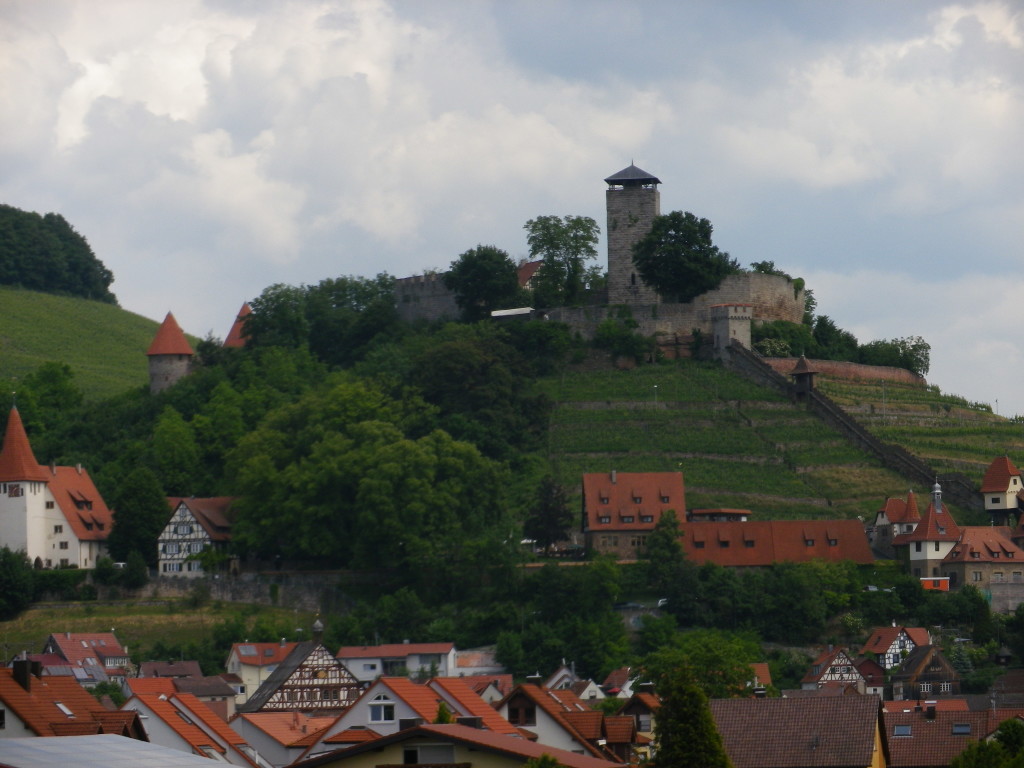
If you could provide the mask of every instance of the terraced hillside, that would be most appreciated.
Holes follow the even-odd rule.
[[[990,461],[998,455],[1008,455],[1018,464],[1024,456],[1024,423],[994,415],[989,405],[969,402],[961,397],[943,394],[934,387],[918,388],[890,383],[820,380],[818,388],[864,424],[882,440],[901,445],[935,468],[936,472],[961,472],[979,483]]]
[[[549,458],[560,483],[577,490],[582,472],[683,470],[689,507],[730,507],[750,509],[761,519],[785,519],[872,516],[886,495],[905,495],[910,483],[849,443],[801,407],[714,364],[681,361],[627,371],[576,369],[542,383],[546,392],[556,402],[549,435]]]

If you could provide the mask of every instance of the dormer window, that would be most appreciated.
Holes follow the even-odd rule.
[[[622,516],[622,519],[621,517],[623,523],[633,523],[635,519],[634,516],[630,515],[628,516]]]
[[[395,720],[394,703],[385,694],[378,694],[371,702],[369,706],[370,716],[370,722],[378,723],[387,722],[392,722]]]
[[[609,504],[610,500],[611,499],[607,496],[601,496],[600,495],[599,500],[601,504]]]
[[[639,520],[643,523],[653,523],[654,519],[652,515],[641,515]]]
[[[632,498],[633,503],[637,504],[642,503],[642,497],[640,496],[634,495]]]
[[[809,547],[813,547],[815,544],[815,540],[812,538],[809,538],[805,539],[805,546]]]
[[[670,497],[666,495],[661,495],[660,499],[662,503],[669,503],[670,499]]]
[[[611,520],[610,516],[602,516],[598,518],[598,520],[600,524],[610,524]]]

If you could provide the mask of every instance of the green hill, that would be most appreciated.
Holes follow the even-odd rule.
[[[42,363],[54,361],[68,364],[74,370],[76,382],[88,399],[100,399],[118,394],[128,389],[145,385],[148,380],[148,365],[145,353],[157,330],[158,323],[110,304],[0,286],[0,379],[19,378],[34,371]]]
[[[686,481],[688,508],[727,507],[751,509],[759,519],[872,517],[886,496],[903,496],[914,483],[883,467],[873,456],[857,448],[801,406],[795,405],[774,391],[753,384],[715,364],[683,361],[625,371],[582,367],[543,382],[545,392],[556,402],[550,425],[548,456],[558,480],[577,492],[582,472],[682,470]],[[938,472],[962,471],[978,483],[987,465],[1005,446],[1011,453],[1024,446],[1021,426],[992,415],[989,409],[937,391],[870,382],[820,381],[818,387],[852,412],[882,440],[895,443],[920,456]],[[967,511],[960,514],[964,523],[976,522]],[[916,484],[915,491],[922,495],[930,490]]]

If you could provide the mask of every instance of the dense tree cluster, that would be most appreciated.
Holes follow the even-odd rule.
[[[109,289],[114,276],[93,253],[87,241],[60,214],[50,213],[43,215],[0,204],[0,285],[18,286],[29,290],[75,296],[115,304],[117,299]]]

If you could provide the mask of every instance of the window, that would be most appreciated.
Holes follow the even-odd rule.
[[[893,737],[908,737],[912,735],[911,730],[911,725],[895,725],[893,731]]]
[[[602,524],[610,524],[611,520],[610,516],[602,516],[600,517],[599,518],[599,523]]]
[[[383,722],[391,722],[395,721],[394,704],[385,694],[380,694],[372,700],[369,707],[370,713],[370,721],[378,723]]]
[[[509,722],[514,725],[523,726],[536,726],[536,710],[534,705],[523,702],[517,706],[509,706]]]
[[[203,542],[192,542],[190,545],[190,549],[191,553],[201,553],[203,550]]]
[[[921,552],[922,550],[922,543],[920,542],[915,542],[915,551],[917,552]]]
[[[952,726],[952,735],[971,735],[971,725],[968,723],[954,723]]]
[[[972,581],[977,582],[982,581],[982,573],[979,571],[972,571]]]
[[[67,550],[69,547],[69,543],[66,541],[63,541],[59,542],[59,549],[63,550]]]
[[[171,554],[175,554],[179,553],[180,549],[180,545],[176,542],[166,544],[166,553]]]
[[[643,497],[634,495],[632,498],[633,503],[638,504],[642,503],[642,498]]]
[[[1020,583],[1024,578],[1022,578],[1022,571],[1014,571],[1012,574],[1012,581],[1016,583]]]
[[[633,523],[635,520],[634,516],[630,515],[631,516],[623,516],[622,518],[622,522],[625,523]]]
[[[646,544],[647,537],[643,535],[636,536],[632,536],[630,544],[632,548],[644,548]]]
[[[653,523],[654,519],[652,515],[641,515],[639,520],[643,523]]]
[[[201,564],[197,561],[187,561],[187,570],[191,572],[198,572],[202,570]]]
[[[946,529],[942,526],[941,525],[937,527],[939,536],[940,535],[945,535],[946,533]]]
[[[55,505],[53,501],[46,501],[45,504],[45,508],[48,509],[54,509]]]
[[[377,663],[363,663],[363,671],[377,671]]]
[[[694,541],[694,548],[697,549],[703,549],[705,546],[705,542],[703,541]]]
[[[838,540],[834,538],[829,538],[828,541],[828,545],[832,547],[837,546],[838,544]]]
[[[809,547],[813,547],[815,543],[815,539],[805,539],[805,546]]]
[[[919,693],[924,694],[931,693],[932,689],[931,683],[919,683]]]
[[[999,497],[995,496],[991,497],[991,503],[993,504],[997,504],[999,501]]]
[[[934,544],[934,548],[937,553],[940,549],[940,542],[935,542]]]
[[[752,548],[755,546],[755,542],[753,540],[747,539],[743,541],[746,548]]]
[[[62,713],[68,717],[74,717],[74,713],[65,705],[59,701],[55,701],[54,704]]]
[[[600,496],[599,500],[601,504],[608,504],[610,501],[610,497],[606,496]]]
[[[952,682],[943,682],[939,684],[939,691],[942,693],[952,693]]]
[[[728,548],[730,544],[731,543],[727,540],[720,540],[719,543],[720,548]]]
[[[54,525],[54,532],[55,534],[59,534],[63,532],[63,525],[59,524],[58,525]],[[48,504],[52,504],[52,502],[48,502]]]
[[[66,558],[61,558],[59,562],[60,567],[64,568],[69,566],[69,560]]]
[[[188,535],[192,533],[192,526],[189,524],[180,524],[175,527],[175,532],[180,535]]]
[[[6,720],[6,710],[0,708],[0,729],[5,729],[6,725],[5,718]]]
[[[992,582],[1004,582],[1004,576],[1003,572],[994,572],[992,575]]]

